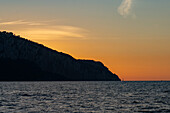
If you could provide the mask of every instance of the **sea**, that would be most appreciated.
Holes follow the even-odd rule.
[[[150,81],[144,82],[140,81],[125,81],[121,82],[109,81],[99,81],[101,82],[93,81],[87,81],[75,82],[71,81],[63,82],[59,82],[54,82],[0,82],[0,113],[135,113],[139,112],[144,113],[170,113],[170,82],[158,81]]]

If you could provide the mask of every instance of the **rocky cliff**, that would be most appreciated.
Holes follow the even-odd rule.
[[[59,52],[56,51],[42,45],[14,35],[13,33],[9,33],[4,31],[5,32],[0,32],[0,81],[55,81],[59,80],[70,81],[120,81],[119,77],[108,70],[108,68],[104,66],[101,62],[98,62],[90,60],[77,60],[71,56],[67,54]]]

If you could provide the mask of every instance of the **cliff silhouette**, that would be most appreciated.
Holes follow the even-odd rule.
[[[69,55],[61,52],[58,52],[35,42],[22,38],[19,36],[17,36],[10,32],[10,33],[3,31],[4,32],[0,32],[0,81],[120,81],[119,77],[115,74],[108,70],[108,68],[104,66],[101,62],[97,62],[92,60],[84,60],[76,59]]]

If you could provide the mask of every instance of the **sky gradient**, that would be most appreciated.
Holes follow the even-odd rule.
[[[69,54],[78,59],[92,59],[101,61],[114,73],[118,74],[121,79],[128,80],[170,80],[170,0],[0,0],[0,30],[10,31],[16,34],[26,38],[43,44],[58,51],[61,51]]]

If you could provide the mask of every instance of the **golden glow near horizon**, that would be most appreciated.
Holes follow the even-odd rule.
[[[92,59],[101,61],[114,73],[118,74],[121,79],[128,80],[170,80],[170,31],[169,33],[170,25],[170,0],[165,0],[164,2],[151,0],[110,0],[86,0],[82,1],[72,0],[67,1],[61,0],[53,1],[55,0],[30,0],[26,1],[20,0],[2,0],[0,6],[0,30],[5,30],[45,45],[58,51],[61,51],[69,54],[78,59]]]

